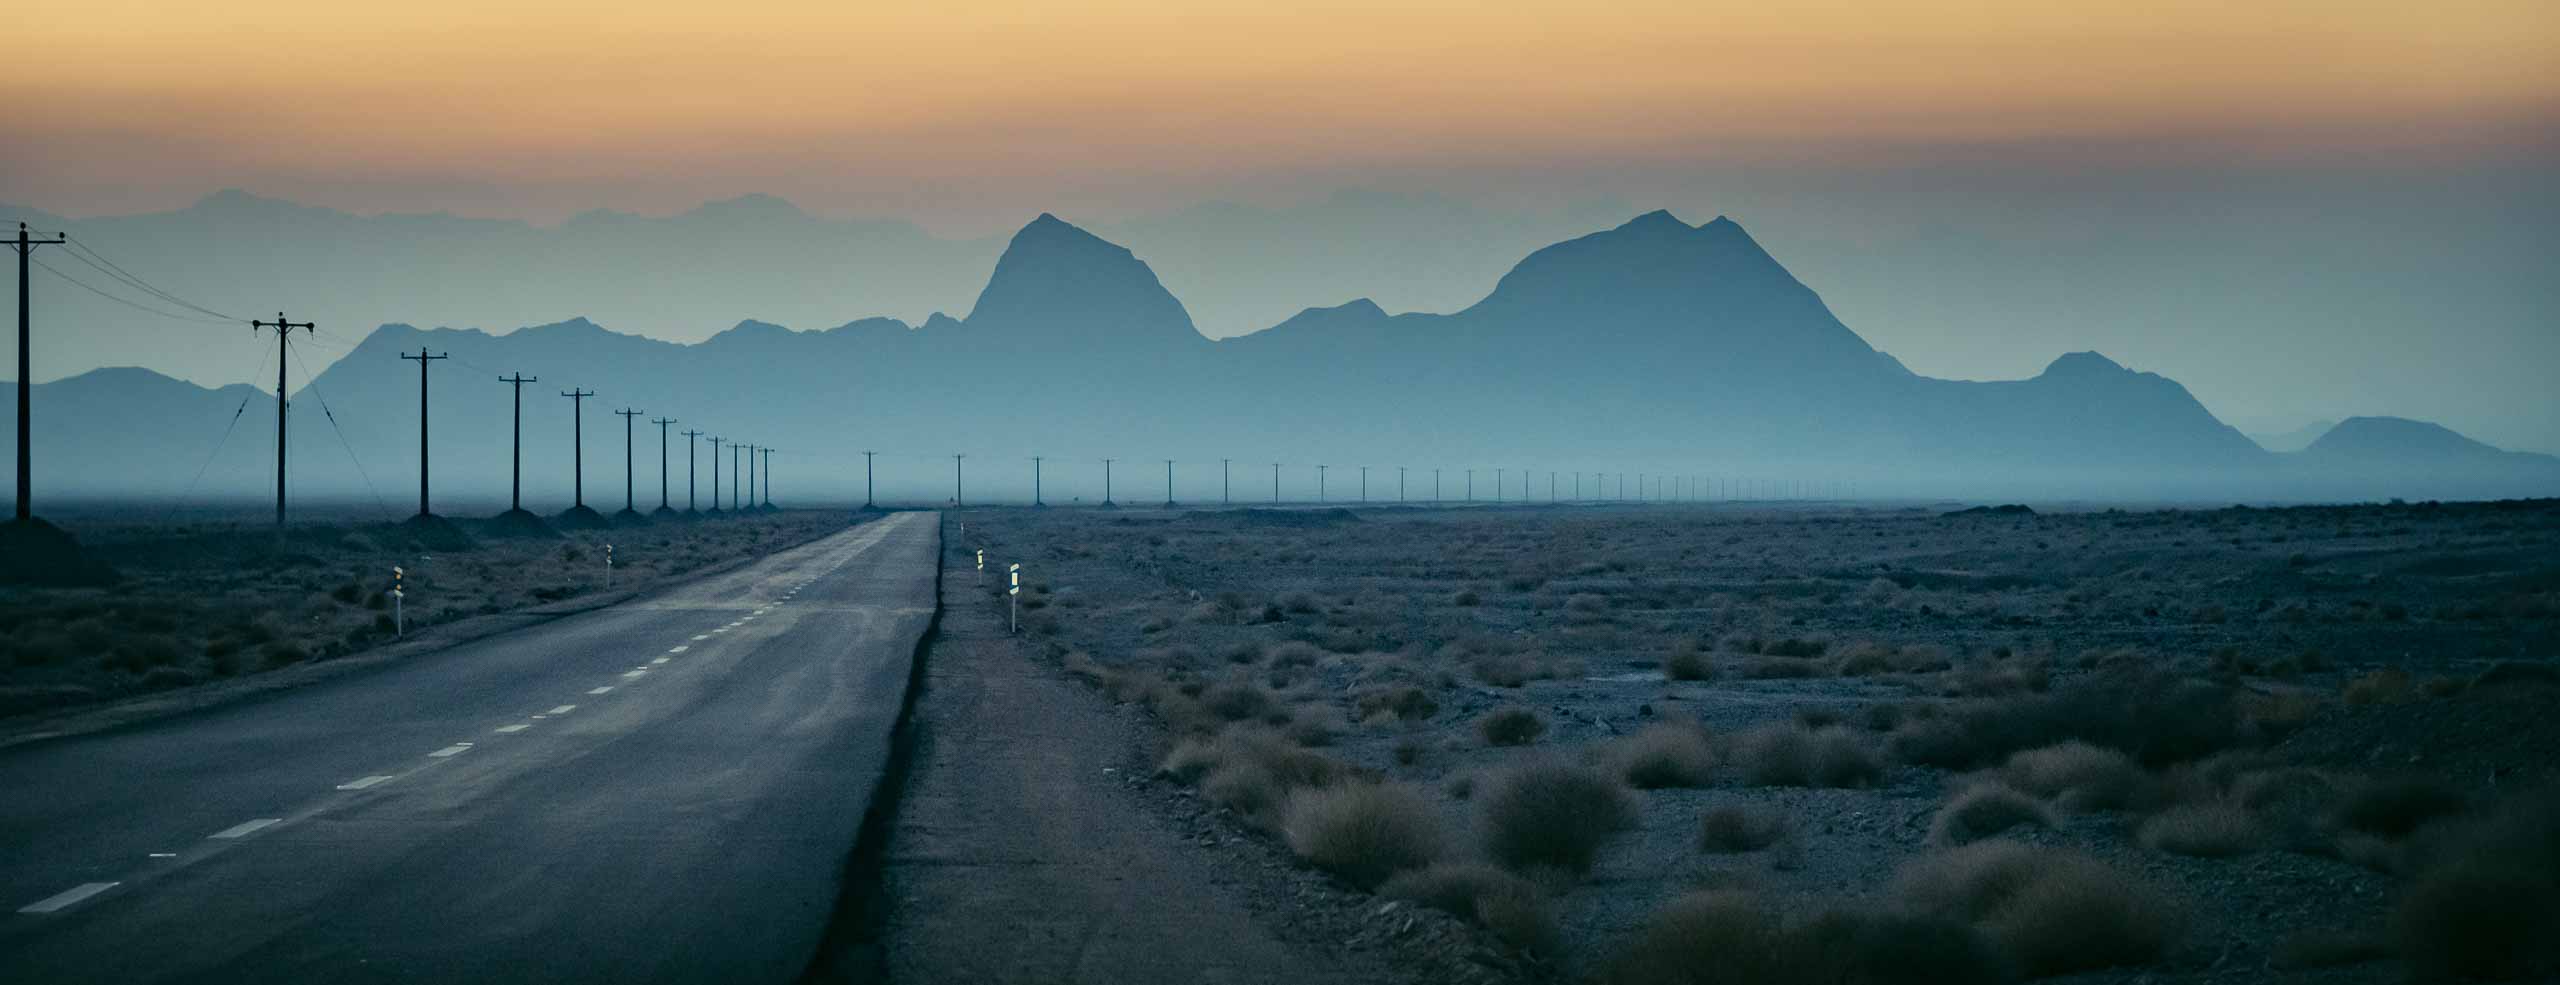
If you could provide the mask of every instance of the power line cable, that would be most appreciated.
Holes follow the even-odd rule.
[[[246,321],[238,317],[197,304],[156,286],[124,269],[102,253],[68,232],[63,232],[63,236],[79,259],[123,282],[167,302],[192,311],[233,322]]]
[[[369,478],[369,473],[365,470],[329,406],[324,395],[317,387],[316,376],[309,372],[307,365],[296,352],[293,357],[306,373],[306,387],[321,404],[323,411],[346,451],[386,519],[396,517]],[[285,348],[291,351],[289,342]]]
[[[228,438],[234,433],[238,421],[244,413],[247,403],[260,395],[253,391],[244,395],[219,440],[180,495],[173,503],[163,521],[164,525],[175,518],[177,511],[186,504],[213,462],[227,445]],[[266,358],[263,354],[260,365],[252,375],[253,379],[263,374]]]
[[[227,322],[186,314],[173,313],[156,308],[107,292],[62,272],[41,260],[29,257],[30,262],[64,280],[102,298],[151,314],[174,320],[203,324],[227,324]]]

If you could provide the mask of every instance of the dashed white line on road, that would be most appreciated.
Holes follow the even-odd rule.
[[[650,662],[654,665],[662,665],[668,663],[671,658],[663,656],[654,659]]]
[[[394,779],[393,775],[370,775],[350,782],[337,785],[336,789],[344,791],[353,790],[362,790]]]
[[[554,715],[564,715],[574,710],[577,706],[573,704],[564,704],[551,709],[545,714]]]
[[[281,818],[262,818],[243,822],[210,835],[210,839],[229,840],[241,838],[270,826],[281,822]]]
[[[612,686],[601,686],[592,689],[586,693],[590,695],[600,695],[608,693],[614,689]]]
[[[427,754],[432,758],[448,758],[466,751],[472,747],[472,743],[464,742],[448,746]]]
[[[500,727],[494,730],[498,734],[511,734],[523,731],[531,727],[529,724],[519,723]]]
[[[92,882],[81,885],[20,908],[18,912],[26,914],[45,914],[55,912],[83,901],[115,887],[120,882]]]
[[[689,645],[678,645],[666,651],[671,654],[679,654],[689,650]]]
[[[648,673],[645,667],[624,672],[621,676],[627,679],[636,679]]]
[[[698,634],[689,638],[693,641],[702,641],[710,638],[710,634]]]

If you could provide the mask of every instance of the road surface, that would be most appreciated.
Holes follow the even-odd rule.
[[[845,860],[882,767],[918,640],[934,613],[938,517],[902,513],[627,603],[463,645],[400,665],[147,725],[0,750],[0,982],[432,981],[784,982],[802,972],[836,903]]]

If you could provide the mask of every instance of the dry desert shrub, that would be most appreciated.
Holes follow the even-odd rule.
[[[2347,705],[2362,706],[2402,703],[2412,698],[2413,681],[2407,673],[2396,668],[2386,667],[2351,679],[2342,686],[2341,698]]]
[[[1747,891],[1719,890],[1689,894],[1665,905],[1652,916],[1631,947],[1614,962],[1609,977],[1617,982],[1677,985],[1890,985],[1957,982],[1997,984],[2014,978],[2006,962],[1980,932],[1962,922],[1935,916],[1882,910],[1834,909],[1793,925],[1782,920],[1775,910]]]
[[[1614,834],[1634,826],[1638,809],[1633,795],[1614,777],[1589,767],[1553,761],[1541,761],[1511,768],[1491,778],[1480,800],[1480,826],[1490,858],[1513,869],[1547,866],[1578,872],[1589,870],[1601,846]]]
[[[1499,868],[1481,863],[1442,863],[1402,872],[1386,881],[1378,891],[1385,896],[1420,903],[1484,925],[1514,947],[1531,951],[1548,950],[1556,933],[1542,893],[1534,883]]]
[[[1438,705],[1427,693],[1417,687],[1405,686],[1370,689],[1357,695],[1355,702],[1364,721],[1391,719],[1414,721],[1428,719],[1438,711]]]
[[[1740,736],[1735,745],[1735,757],[1747,781],[1755,785],[1848,788],[1870,786],[1882,777],[1882,763],[1866,738],[1851,729],[1837,726],[1813,729],[1796,723],[1764,725]]]
[[[1671,655],[1663,661],[1666,678],[1676,681],[1704,681],[1714,678],[1714,670],[1708,653],[1692,649],[1684,649]]]
[[[2131,806],[2148,779],[2146,772],[2126,754],[2076,740],[2014,753],[2001,771],[2002,780],[2013,787],[2041,797],[2057,799],[2062,807],[2073,810],[2113,810]]]
[[[1614,751],[1614,757],[1625,780],[1637,789],[1692,788],[1706,786],[1711,780],[1716,758],[1709,735],[1703,727],[1692,724],[1666,722],[1649,726],[1620,741]]]
[[[1443,856],[1446,842],[1436,811],[1426,797],[1411,788],[1390,784],[1351,783],[1328,788],[1303,788],[1290,795],[1281,829],[1290,848],[1309,862],[1363,888],[1374,887],[1399,872],[1423,868]]]
[[[1179,782],[1197,784],[1206,800],[1232,810],[1254,824],[1270,825],[1284,801],[1295,791],[1331,786],[1350,774],[1350,768],[1322,754],[1302,748],[1258,726],[1232,726],[1212,737],[1190,737],[1176,744],[1158,772]]]
[[[1210,687],[1200,695],[1200,703],[1213,714],[1226,721],[1247,721],[1266,718],[1279,708],[1269,691],[1251,682],[1229,681]]]
[[[2237,805],[2224,803],[2176,805],[2144,820],[2137,832],[2137,838],[2146,847],[2171,854],[2204,857],[2226,857],[2245,854],[2257,849],[2263,842],[2263,831],[2249,811]]]
[[[2336,806],[2335,821],[2344,829],[2393,840],[2404,838],[2429,822],[2459,814],[2467,804],[2463,794],[2442,780],[2422,775],[2369,778],[2351,785]]]
[[[1957,769],[1999,762],[2015,752],[2075,740],[2124,752],[2145,765],[2158,766],[2194,760],[2231,748],[2249,737],[2232,687],[2207,681],[2150,673],[2102,672],[2046,694],[2027,694],[2003,699],[1968,701],[1933,717],[1906,721],[1894,730],[1890,747],[1903,762]]]
[[[1990,839],[1907,863],[1895,878],[1895,894],[1915,913],[1968,922],[1982,930],[2027,978],[2155,962],[2184,928],[2182,910],[2162,892],[2083,853]]]
[[[1495,746],[1519,746],[1529,744],[1545,733],[1547,726],[1545,720],[1531,709],[1514,706],[1496,710],[1478,719],[1477,730],[1487,744]]]
[[[1786,817],[1775,809],[1755,804],[1729,804],[1710,809],[1701,819],[1701,848],[1708,853],[1737,853],[1755,851],[1773,845],[1786,836],[1789,826]]]
[[[2515,798],[2487,814],[2447,828],[2414,850],[2417,874],[2394,911],[2393,928],[2401,955],[2419,980],[2471,979],[2524,980],[2560,975],[2560,791],[2546,790]]]
[[[2021,826],[2052,827],[2055,821],[2051,811],[2039,800],[1998,783],[1976,784],[1959,792],[1940,810],[1933,822],[1930,837],[1931,843],[1949,847],[1966,845]]]

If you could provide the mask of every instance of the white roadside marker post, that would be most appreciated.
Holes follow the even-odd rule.
[[[1008,592],[1009,610],[1008,628],[1009,634],[1018,634],[1018,598],[1020,590],[1019,573],[1021,565],[1013,562],[1009,567],[1009,588]]]
[[[983,573],[985,566],[983,547],[975,551],[975,569],[979,581],[983,583]]]
[[[612,586],[614,548],[611,544],[606,544],[605,549],[605,587],[609,590]]]
[[[394,584],[391,590],[391,594],[394,600],[395,616],[395,638],[400,638],[405,634],[404,587],[405,570],[400,566],[394,566]]]

